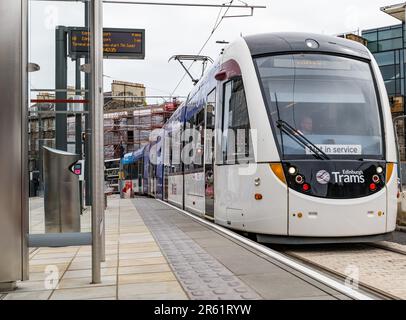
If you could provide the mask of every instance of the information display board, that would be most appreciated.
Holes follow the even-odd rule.
[[[105,28],[103,31],[104,58],[127,59],[145,59],[145,29],[123,29]],[[69,56],[72,58],[85,57],[89,54],[90,42],[89,31],[84,28],[70,28],[68,36],[69,46]]]

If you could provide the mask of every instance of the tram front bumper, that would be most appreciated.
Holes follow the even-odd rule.
[[[393,231],[396,226],[387,226],[387,217],[393,213],[387,211],[387,207],[386,190],[385,189],[373,195],[364,198],[350,199],[329,199],[310,197],[292,190],[289,191],[289,236],[310,237],[347,237],[362,236],[382,234]]]

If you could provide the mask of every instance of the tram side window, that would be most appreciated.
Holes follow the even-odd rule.
[[[196,116],[195,126],[194,128],[198,134],[198,137],[196,137],[196,150],[195,154],[194,165],[195,169],[202,169],[203,167],[203,163],[204,143],[204,139],[205,117],[205,111],[203,108]]]
[[[186,123],[186,129],[192,129],[192,136],[189,136],[189,140],[184,143],[189,144],[189,148],[186,148],[188,158],[187,165],[185,162],[185,172],[194,172],[203,168],[203,156],[204,138],[205,112],[204,108],[197,113],[192,116]]]
[[[170,164],[169,169],[169,173],[175,174],[178,173],[182,173],[183,169],[182,170],[181,153],[182,146],[181,141],[181,135],[183,130],[181,128],[181,124],[179,121],[174,127],[173,131],[168,134],[169,142],[168,146],[169,150],[169,162]]]
[[[193,138],[190,136],[186,136],[184,137],[185,141],[185,146],[183,150],[181,151],[185,152],[182,156],[182,161],[184,161],[184,169],[185,173],[190,172],[193,170],[193,164],[192,159],[189,158],[192,156],[192,150],[190,150],[187,154],[186,149],[186,145],[188,145],[193,142]],[[193,129],[194,125],[195,117],[191,116],[192,117],[188,119],[185,124],[185,135],[189,130]]]
[[[223,97],[223,120],[222,129],[223,133],[222,148],[223,164],[236,164],[245,163],[253,159],[252,144],[250,134],[250,124],[248,110],[243,82],[241,76],[224,84]]]

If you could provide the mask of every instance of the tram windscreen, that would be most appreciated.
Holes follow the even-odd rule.
[[[381,119],[373,76],[369,63],[344,57],[322,54],[289,54],[263,57],[255,59],[267,105],[276,136],[284,159],[290,159],[313,158],[314,155],[310,149],[298,143],[293,136],[278,128],[278,124],[283,123],[294,128],[298,136],[303,136],[331,158],[356,159],[366,158],[383,159],[383,145]]]

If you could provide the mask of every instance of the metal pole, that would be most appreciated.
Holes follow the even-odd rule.
[[[104,122],[103,115],[103,22],[102,24],[103,5],[102,0],[92,0],[90,3],[90,49],[91,71],[91,90],[92,130],[92,146],[91,150],[93,162],[92,167],[92,258],[92,281],[94,284],[101,283],[102,238],[104,231],[104,172],[103,145],[104,134],[103,127]]]
[[[91,149],[91,136],[92,132],[91,125],[91,112],[85,118],[85,131],[86,137],[84,145],[85,163],[85,203],[88,207],[92,205],[92,187],[91,183],[92,179],[92,174],[91,170],[92,166]],[[86,101],[90,99],[89,89],[91,80],[89,75],[91,74],[85,73],[85,91],[86,89],[85,97]],[[89,9],[90,1],[84,3],[85,11],[85,27],[89,29]],[[85,59],[85,64],[90,63],[88,55]],[[89,105],[85,103],[85,111],[89,111]]]
[[[21,13],[22,21],[21,28],[22,28],[21,51],[22,51],[21,60],[22,102],[21,100],[22,112],[22,125],[23,129],[22,134],[22,146],[21,150],[22,170],[21,192],[22,218],[21,229],[22,227],[22,275],[21,280],[25,281],[29,279],[29,251],[28,246],[29,224],[29,189],[28,184],[29,180],[28,153],[29,152],[28,145],[28,141],[29,137],[28,132],[28,115],[29,97],[28,92],[29,88],[28,81],[28,75],[26,69],[24,68],[28,63],[28,35],[29,33],[28,28],[29,22],[28,13],[29,9],[28,0],[21,0],[22,8]]]
[[[82,139],[82,116],[79,112],[75,117],[75,152],[80,155],[83,160]],[[78,57],[75,62],[75,66],[76,70],[75,75],[76,85],[75,83],[76,90],[81,90],[81,76],[80,65],[81,59]],[[83,206],[83,182],[79,180],[80,200],[80,206],[82,212]]]
[[[85,146],[85,160],[86,158],[85,167],[85,200],[87,207],[92,205],[92,167],[91,165],[92,161],[92,156],[90,151],[92,144],[91,134],[92,136],[91,120],[92,116],[90,112],[85,118],[85,131],[86,135]],[[88,100],[90,99],[89,89],[91,83],[90,74],[85,73],[85,91],[86,89],[85,99]],[[85,2],[85,27],[89,29],[89,2]],[[85,103],[85,111],[89,111],[89,105]],[[86,57],[85,62],[87,65],[89,62],[89,57]]]
[[[242,5],[220,4],[211,4],[197,3],[193,3],[159,2],[153,2],[125,1],[118,1],[104,0],[103,2],[107,4],[115,4],[134,5],[138,5],[161,6],[170,6],[193,7],[198,7],[221,8],[228,8],[251,9],[263,9],[267,7],[263,5]]]
[[[40,194],[42,197],[44,189],[43,178],[43,141],[44,138],[43,133],[43,123],[41,113],[38,113],[38,151],[39,179],[39,188]]]
[[[55,36],[56,44],[55,87],[57,89],[67,89],[67,33],[66,28],[62,26],[57,26]],[[67,151],[67,118],[66,114],[56,114],[55,127],[56,149]],[[57,103],[54,108],[59,111],[67,111],[67,103]],[[67,92],[56,92],[56,99],[67,100]]]

